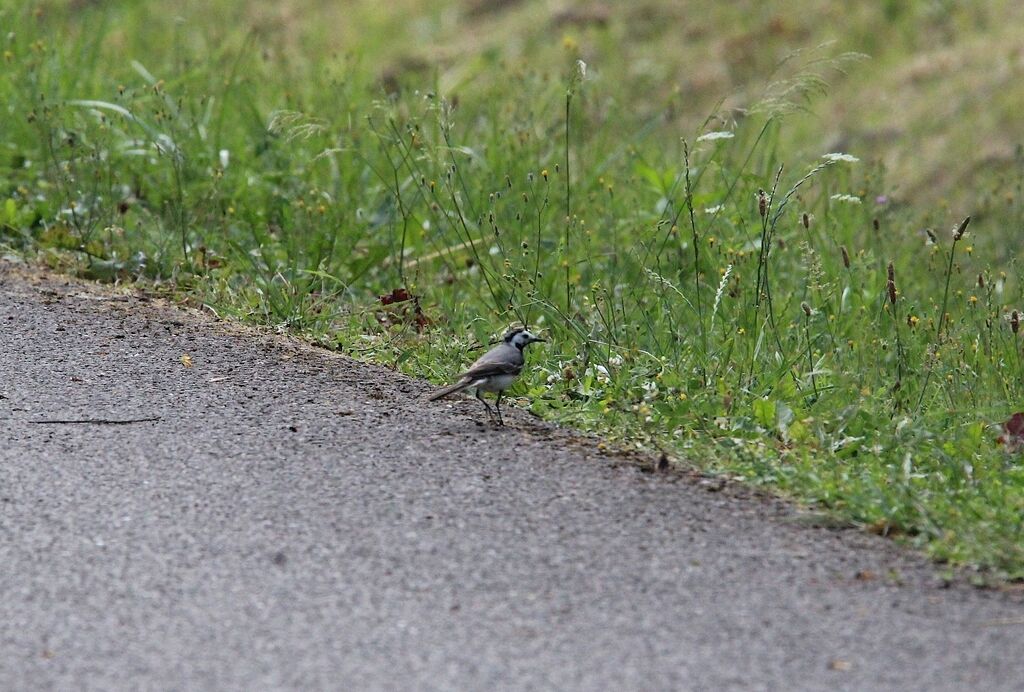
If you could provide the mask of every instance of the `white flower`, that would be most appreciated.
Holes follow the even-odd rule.
[[[218,154],[220,163],[221,169],[226,169],[228,166],[230,158],[230,153],[228,149],[221,149]]]
[[[831,152],[833,153],[828,153],[822,156],[822,158],[829,161],[854,163],[859,162],[859,158],[849,154],[837,152]]]
[[[723,204],[713,205],[715,206],[706,207],[703,211],[705,214],[710,215],[716,214],[725,208]]]
[[[708,141],[712,141],[722,139],[730,139],[734,137],[734,133],[730,131],[712,131],[702,135],[697,138],[697,142]]]
[[[861,204],[861,199],[853,195],[845,194],[834,194],[830,196],[830,200],[840,202],[844,202],[854,204]]]
[[[581,81],[586,79],[587,65],[583,60],[576,60],[576,66],[579,77]]]
[[[618,355],[614,355],[609,358],[609,364],[615,367],[621,366],[623,362],[623,358]]]

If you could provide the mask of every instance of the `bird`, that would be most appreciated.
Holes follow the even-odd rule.
[[[504,425],[500,409],[500,403],[503,393],[519,376],[525,364],[524,349],[531,343],[547,341],[518,326],[509,330],[505,333],[501,342],[478,359],[462,374],[457,382],[440,390],[429,397],[428,401],[435,401],[461,391],[475,388],[475,395],[484,405],[490,418],[495,419],[500,425]],[[485,391],[498,393],[493,411],[482,395]]]

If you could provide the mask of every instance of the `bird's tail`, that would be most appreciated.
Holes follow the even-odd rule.
[[[440,390],[432,395],[427,399],[430,401],[435,401],[468,388],[472,384],[472,380],[468,378],[461,380],[457,383]]]

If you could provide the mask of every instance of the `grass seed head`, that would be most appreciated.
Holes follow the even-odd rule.
[[[1020,313],[1016,310],[1012,310],[1010,317],[1010,324],[1012,332],[1016,335],[1019,331],[1020,325]]]
[[[971,220],[971,216],[967,216],[953,231],[953,238],[954,242],[958,241],[962,238],[965,233],[968,226]]]
[[[767,193],[763,189],[759,189],[757,193],[758,205],[758,209],[759,215],[762,219],[766,216],[768,203]]]
[[[849,269],[851,265],[850,258],[847,248],[845,246],[841,246],[841,252],[842,256],[843,264],[846,269]]]

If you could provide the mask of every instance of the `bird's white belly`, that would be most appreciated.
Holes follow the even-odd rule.
[[[499,376],[494,376],[475,385],[478,390],[482,391],[493,392],[502,391],[508,388],[513,383],[517,376],[515,375],[501,375]]]

